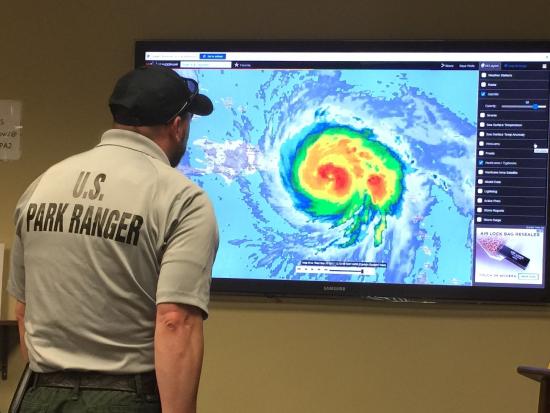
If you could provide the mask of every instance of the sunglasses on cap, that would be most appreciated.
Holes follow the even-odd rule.
[[[181,115],[188,107],[192,103],[193,99],[197,96],[199,89],[198,83],[194,79],[181,77],[181,79],[185,82],[190,93],[189,97],[185,101],[182,106],[166,123],[169,123],[175,119],[176,117]]]

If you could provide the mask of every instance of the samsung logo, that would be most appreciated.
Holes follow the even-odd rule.
[[[345,286],[323,286],[323,290],[326,291],[336,291],[343,292],[347,289],[346,288]]]

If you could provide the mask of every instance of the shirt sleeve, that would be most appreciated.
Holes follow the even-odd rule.
[[[192,305],[201,309],[207,318],[212,268],[218,246],[218,229],[212,205],[205,193],[201,191],[186,199],[182,194],[174,207],[168,233],[165,239],[165,249],[162,260],[157,288],[156,303],[172,303]]]
[[[24,253],[24,245],[22,240],[24,220],[24,214],[26,207],[42,176],[40,176],[28,187],[19,200],[16,207],[14,215],[15,233],[11,253],[9,277],[7,285],[7,292],[18,300],[25,303],[25,276]]]

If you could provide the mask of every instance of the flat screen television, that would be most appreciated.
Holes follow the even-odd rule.
[[[201,91],[211,97],[215,108],[211,116],[193,119],[187,153],[177,169],[206,190],[214,204],[220,229],[220,246],[213,272],[212,293],[247,294],[270,296],[383,298],[402,300],[465,300],[479,302],[546,302],[548,298],[548,177],[550,42],[352,41],[137,41],[134,65],[160,64],[171,67],[182,76],[198,80]]]

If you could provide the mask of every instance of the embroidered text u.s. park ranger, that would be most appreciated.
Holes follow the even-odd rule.
[[[218,244],[218,230],[212,206],[205,192],[175,169],[185,151],[193,114],[208,115],[213,109],[211,100],[198,92],[198,82],[181,77],[173,70],[160,66],[148,66],[131,71],[118,80],[109,102],[115,126],[103,134],[100,143],[89,151],[71,157],[51,167],[32,183],[19,200],[15,213],[16,234],[14,240],[8,290],[17,300],[16,311],[22,339],[22,349],[35,375],[23,399],[21,412],[48,411],[107,411],[113,405],[121,411],[157,411],[181,413],[194,411],[202,363],[203,345],[203,319],[207,317],[211,271]]]

